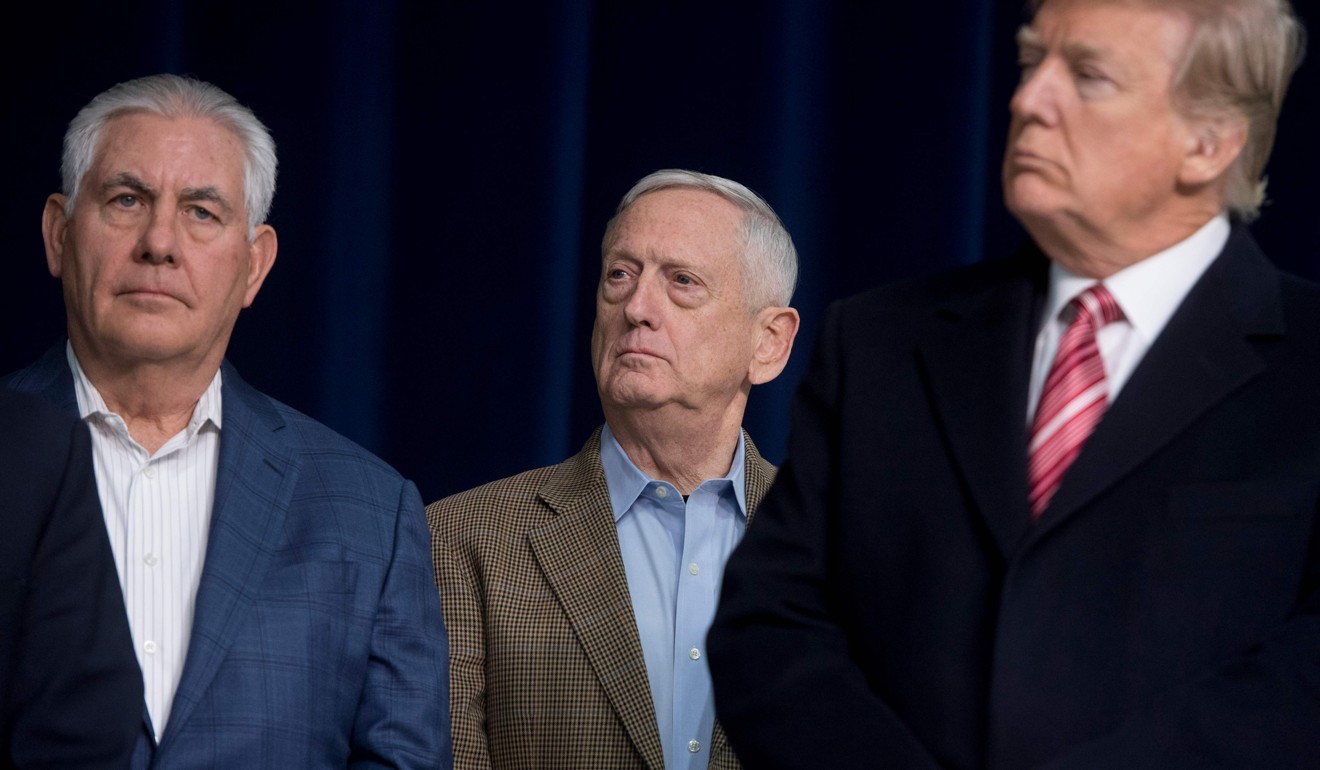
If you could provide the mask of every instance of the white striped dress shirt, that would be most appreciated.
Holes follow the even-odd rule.
[[[218,371],[198,402],[188,425],[152,455],[130,437],[124,419],[110,411],[79,365],[70,346],[66,353],[74,378],[79,413],[89,427],[92,439],[95,474],[109,537],[123,591],[131,632],[144,680],[145,699],[158,742],[162,738],[181,675],[191,631],[195,600],[204,562],[216,482],[221,421],[221,375]]]

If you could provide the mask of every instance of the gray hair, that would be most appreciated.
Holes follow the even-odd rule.
[[[643,195],[665,189],[680,188],[701,190],[715,194],[738,207],[743,213],[741,232],[743,247],[740,255],[744,297],[750,310],[754,312],[770,306],[788,306],[797,283],[798,259],[792,239],[774,210],[758,195],[742,184],[722,177],[681,169],[664,169],[648,175],[635,184],[623,197],[605,230],[604,243],[608,244],[622,213]]]
[[[1225,118],[1240,118],[1246,121],[1246,143],[1226,173],[1225,205],[1235,216],[1246,223],[1255,219],[1265,198],[1266,181],[1263,175],[1275,138],[1277,121],[1291,77],[1305,56],[1305,32],[1287,0],[1145,0],[1150,6],[1182,12],[1190,19],[1193,28],[1171,87],[1174,103],[1183,115],[1194,120],[1212,121]],[[1049,0],[1032,0],[1032,11],[1037,11]]]
[[[71,121],[65,134],[61,170],[67,213],[72,216],[74,202],[84,177],[92,165],[102,131],[110,120],[127,114],[145,112],[168,118],[205,118],[234,133],[244,148],[244,203],[247,211],[249,238],[254,237],[256,227],[266,221],[274,196],[277,170],[275,144],[268,130],[252,112],[223,90],[207,82],[171,74],[158,74],[120,83],[94,97]]]

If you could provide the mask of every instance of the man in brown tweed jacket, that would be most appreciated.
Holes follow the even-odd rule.
[[[777,377],[787,362],[798,327],[798,313],[788,306],[796,279],[796,252],[778,217],[759,197],[737,182],[687,171],[665,170],[645,177],[624,197],[605,234],[591,353],[606,421],[579,453],[559,465],[525,472],[434,503],[427,510],[438,583],[451,646],[451,710],[456,768],[736,768],[738,763],[715,719],[704,648],[725,561],[771,482],[775,471],[740,428],[749,388]]]

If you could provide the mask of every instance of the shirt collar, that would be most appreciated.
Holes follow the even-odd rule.
[[[1123,311],[1124,318],[1148,344],[1156,338],[1192,287],[1223,249],[1230,235],[1231,227],[1224,213],[1211,220],[1186,239],[1163,251],[1126,267],[1103,281]],[[1057,319],[1063,308],[1075,297],[1097,282],[1093,279],[1073,274],[1053,261],[1050,270],[1050,283],[1046,301],[1046,320]]]
[[[70,343],[66,343],[66,359],[73,376],[75,393],[80,417],[85,420],[90,417],[107,417],[115,414],[107,405],[99,392],[82,369]],[[188,425],[185,431],[189,440],[210,422],[218,431],[222,424],[222,375],[218,369],[195,406]]]
[[[600,453],[602,466],[616,523],[633,505],[646,488],[655,481],[637,467],[626,454],[607,424],[602,428]],[[741,438],[741,433],[729,472],[719,479],[731,482],[739,514],[746,517],[745,488],[745,443]]]

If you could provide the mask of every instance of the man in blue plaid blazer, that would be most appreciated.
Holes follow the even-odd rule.
[[[97,481],[147,696],[134,767],[449,767],[451,758],[447,712],[447,645],[429,559],[424,514],[416,487],[377,458],[309,418],[249,387],[223,359],[238,312],[253,301],[276,256],[276,232],[264,223],[274,190],[275,148],[267,131],[248,109],[210,84],[164,74],[123,83],[96,97],[71,123],[65,138],[63,192],[48,199],[42,223],[49,268],[64,283],[69,341],[6,380],[11,388],[34,393],[83,418],[91,430]]]

